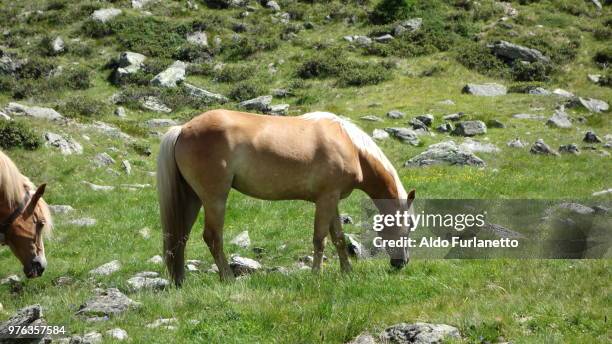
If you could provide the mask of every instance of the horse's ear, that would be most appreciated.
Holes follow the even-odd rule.
[[[416,191],[417,190],[413,189],[408,193],[408,195],[407,199],[409,200],[413,200],[415,199],[415,195]]]
[[[35,206],[43,195],[45,191],[46,187],[46,183],[44,183],[39,186],[33,196],[32,196],[30,204],[31,204]]]

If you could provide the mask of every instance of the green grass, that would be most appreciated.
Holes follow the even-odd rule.
[[[440,116],[463,110],[469,119],[502,121],[508,128],[490,129],[486,137],[502,150],[496,154],[478,154],[489,165],[484,169],[449,167],[410,169],[400,166],[431,143],[457,138],[439,134],[423,138],[423,146],[415,147],[390,139],[379,144],[397,168],[407,189],[416,188],[419,198],[582,199],[611,186],[610,158],[585,150],[581,156],[542,157],[506,147],[506,142],[516,137],[531,143],[541,137],[553,148],[569,143],[580,144],[585,131],[592,129],[601,137],[612,132],[610,113],[592,114],[571,108],[571,118],[586,117],[586,123],[575,122],[571,130],[548,129],[542,122],[513,119],[511,114],[528,112],[549,117],[558,103],[556,98],[512,93],[502,97],[486,98],[460,94],[467,82],[498,82],[510,86],[515,82],[502,74],[488,77],[457,62],[458,44],[443,52],[433,49],[418,57],[373,56],[348,46],[340,37],[376,31],[365,14],[375,2],[364,7],[336,2],[296,3],[278,2],[301,19],[291,22],[313,21],[315,29],[300,31],[294,41],[281,41],[282,24],[272,24],[271,12],[261,9],[244,19],[236,19],[241,9],[211,10],[201,3],[197,12],[184,11],[183,2],[162,2],[148,7],[154,16],[141,27],[133,24],[139,14],[125,0],[113,4],[127,12],[113,25],[124,34],[93,38],[82,30],[88,15],[101,5],[95,2],[50,4],[44,1],[29,1],[16,4],[1,3],[0,18],[12,27],[6,42],[10,52],[35,57],[41,67],[62,65],[88,76],[89,87],[48,87],[43,78],[24,77],[39,88],[20,102],[63,109],[71,99],[73,108],[65,113],[84,123],[97,119],[117,126],[134,137],[141,148],[150,147],[153,154],[146,158],[129,144],[87,129],[28,120],[37,136],[49,130],[71,136],[85,146],[83,156],[64,156],[49,146],[30,151],[15,148],[6,152],[35,183],[48,182],[45,198],[51,204],[71,204],[77,212],[55,218],[56,231],[46,244],[49,267],[42,278],[26,281],[23,293],[11,294],[7,286],[0,286],[1,320],[8,318],[15,310],[35,302],[43,305],[48,322],[67,325],[74,334],[124,327],[134,342],[344,343],[365,330],[375,333],[394,323],[421,321],[457,325],[468,344],[501,338],[518,343],[591,343],[611,340],[607,316],[611,303],[610,260],[414,260],[400,273],[390,272],[386,258],[354,262],[354,273],[342,276],[331,244],[325,252],[330,259],[318,277],[305,270],[285,275],[260,273],[225,285],[213,274],[189,274],[182,289],[153,292],[128,293],[126,280],[141,270],[165,272],[165,268],[147,263],[148,258],[161,253],[161,237],[153,172],[159,138],[141,125],[146,119],[168,117],[184,121],[213,107],[188,101],[181,92],[160,92],[178,110],[164,116],[129,106],[127,120],[114,117],[107,98],[127,86],[111,85],[105,65],[127,46],[162,57],[150,59],[152,68],[164,68],[183,45],[183,30],[204,26],[211,42],[218,35],[226,45],[199,74],[188,74],[188,83],[240,99],[252,89],[293,88],[294,95],[273,103],[289,102],[291,116],[320,109],[353,118],[364,130],[405,125],[412,116],[427,113],[435,115],[434,127],[442,123]],[[594,61],[595,53],[606,50],[610,42],[591,32],[611,13],[608,5],[599,16],[588,6],[569,6],[570,2],[549,0],[528,5],[512,4],[521,14],[510,21],[521,40],[533,33],[574,37],[577,30],[580,44],[573,59],[559,62],[559,68],[543,86],[549,89],[560,87],[580,95],[612,102],[612,90],[588,82],[586,74],[605,74],[608,70]],[[226,252],[255,257],[251,250],[229,245],[229,238],[247,229],[254,245],[266,249],[260,260],[264,266],[293,266],[299,257],[311,253],[314,206],[304,202],[266,202],[231,193],[225,226]],[[350,60],[372,66],[397,65],[379,83],[357,86],[331,78],[300,79],[297,71],[305,61],[340,48]],[[118,287],[143,306],[104,323],[88,323],[73,314],[97,287]],[[484,0],[482,8],[467,10],[445,4],[443,18],[456,14],[473,20],[477,31],[498,17],[490,17],[490,2]],[[133,166],[132,176],[110,174],[89,164],[92,156],[105,151],[118,161],[112,168],[121,172],[120,161],[127,158]],[[204,260],[207,268],[213,262],[203,241],[201,215],[191,234],[187,258]],[[35,50],[41,38],[61,33],[69,49],[65,54],[48,57]],[[8,250],[0,247],[0,277],[21,273],[21,266]],[[93,193],[81,181],[105,185],[152,184],[151,188]],[[123,268],[112,276],[91,278],[87,271],[114,259],[121,260]],[[145,325],[161,317],[178,317],[179,330],[145,329]],[[358,216],[363,193],[356,192],[341,204],[341,211]],[[241,34],[243,39],[232,45],[232,23],[243,21],[253,30]],[[93,228],[79,228],[67,224],[69,219],[91,216],[99,221]],[[405,120],[389,120],[384,114],[394,108],[408,113]],[[73,276],[75,284],[66,288],[53,285],[58,276]],[[14,100],[12,89],[0,89],[0,106]],[[371,113],[385,119],[383,123],[364,122],[357,119]],[[22,11],[46,10],[28,20],[18,18]],[[437,30],[451,30],[458,43],[470,41],[449,27],[436,26]],[[486,32],[483,42],[506,33],[495,28]],[[212,72],[212,64],[229,63],[227,72]],[[347,26],[342,19],[355,12],[358,23]],[[151,239],[143,239],[138,232],[143,226],[151,229]],[[156,36],[155,44],[143,45],[138,37]],[[271,62],[278,71],[273,75],[267,71]],[[346,225],[346,232],[358,232],[358,228]],[[438,104],[451,98],[456,105]],[[423,78],[436,66],[439,71]],[[331,22],[323,18],[333,12]],[[235,101],[224,106],[236,108]]]

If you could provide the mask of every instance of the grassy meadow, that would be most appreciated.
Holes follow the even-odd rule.
[[[378,1],[277,1],[291,19],[285,25],[280,15],[252,0],[255,10],[245,17],[245,8],[210,9],[204,1],[175,1],[163,0],[146,5],[145,11],[134,9],[129,1],[0,1],[0,50],[5,54],[29,59],[24,72],[16,76],[0,73],[0,109],[10,102],[49,107],[72,119],[68,124],[28,118],[16,119],[43,142],[46,131],[71,137],[83,145],[83,155],[62,155],[57,148],[41,145],[35,150],[2,146],[4,150],[35,183],[48,183],[45,199],[49,204],[70,204],[76,211],[54,217],[55,231],[45,244],[49,266],[41,278],[24,281],[23,291],[14,294],[8,285],[0,285],[0,322],[18,309],[39,302],[49,324],[65,324],[73,335],[122,327],[134,343],[345,343],[365,331],[376,333],[393,324],[418,322],[443,323],[458,327],[464,337],[456,343],[602,343],[612,341],[609,312],[612,307],[611,260],[413,260],[402,272],[391,271],[387,259],[354,261],[351,275],[341,275],[333,244],[326,245],[327,260],[319,276],[301,269],[287,274],[258,272],[229,284],[220,282],[216,273],[189,273],[183,288],[130,293],[126,280],[141,271],[156,271],[166,276],[165,267],[146,262],[161,251],[161,237],[154,175],[161,128],[149,129],[142,124],[151,118],[170,118],[182,123],[207,110],[221,107],[238,109],[238,101],[269,93],[278,87],[292,91],[287,98],[275,98],[272,104],[289,103],[291,116],[313,111],[328,111],[351,118],[368,133],[377,128],[407,126],[408,119],[428,112],[435,116],[433,128],[443,123],[441,116],[462,111],[466,119],[502,121],[507,128],[489,128],[487,134],[477,138],[499,146],[499,153],[475,153],[488,164],[483,168],[444,166],[405,169],[404,162],[438,141],[463,139],[443,134],[421,137],[422,144],[414,147],[391,138],[379,143],[398,171],[406,189],[416,188],[419,198],[538,199],[589,199],[593,193],[612,187],[610,150],[597,143],[595,150],[583,149],[581,155],[537,156],[529,153],[529,146],[540,137],[555,150],[562,144],[576,143],[581,148],[585,131],[594,130],[600,138],[612,133],[610,112],[592,113],[580,108],[568,108],[574,126],[569,129],[548,128],[542,120],[513,119],[512,114],[527,113],[550,117],[563,98],[511,92],[499,97],[478,97],[460,92],[466,83],[496,82],[514,89],[539,86],[552,90],[559,87],[581,96],[612,102],[609,65],[595,56],[611,59],[612,11],[608,1],[600,11],[588,0],[507,1],[519,14],[499,22],[505,14],[497,1],[410,1],[391,18],[380,15]],[[271,202],[258,200],[231,192],[225,224],[226,254],[236,253],[259,260],[265,267],[283,266],[293,269],[299,257],[311,254],[314,205],[304,202]],[[542,50],[553,60],[547,70],[524,74],[496,60],[485,70],[469,63],[484,58],[478,49],[499,38]],[[88,322],[73,314],[97,287],[117,287],[142,306],[102,322]],[[180,91],[154,88],[147,81],[178,58],[190,62],[186,82],[232,98],[228,104],[201,104]],[[369,49],[352,46],[341,37],[348,35],[367,35],[388,30],[397,20],[423,16],[423,35],[408,36],[386,47],[377,42]],[[114,60],[123,50],[146,54],[145,67],[129,82],[117,85],[109,80]],[[202,240],[202,214],[191,234],[186,258],[203,260],[204,271],[214,262]],[[23,278],[22,266],[6,247],[0,247],[0,279],[15,273]],[[88,124],[103,120],[134,137],[131,143],[74,123]],[[169,115],[147,111],[138,104],[143,95],[155,95],[174,110]],[[124,11],[105,25],[95,24],[88,18],[95,9],[117,7]],[[341,212],[359,218],[363,193],[356,191],[341,204]],[[107,277],[91,277],[87,271],[113,260],[121,261],[121,270]],[[248,229],[253,246],[265,249],[263,255],[228,243],[230,239]],[[197,49],[185,41],[186,32],[207,31],[210,49]],[[115,159],[112,173],[91,163],[94,155],[105,152]],[[180,322],[176,330],[145,328],[156,319],[175,317]],[[60,35],[66,43],[65,53],[49,53],[48,41]],[[88,217],[98,220],[92,228],[71,225],[70,220]],[[508,148],[505,143],[517,137],[530,144],[524,149]],[[117,187],[112,191],[92,191],[83,181]],[[108,99],[117,92],[130,95],[125,103],[113,105]],[[587,74],[607,75],[608,85],[589,82]],[[53,283],[60,276],[72,276],[74,284],[60,287]],[[390,119],[385,114],[392,109],[407,113],[404,119]],[[112,114],[118,105],[127,108],[125,119]],[[120,168],[122,159],[132,163],[130,176]],[[363,115],[377,115],[383,122],[360,121]],[[134,191],[121,184],[149,184]],[[355,234],[361,229],[347,224],[344,231]],[[151,232],[148,239],[139,234],[145,226]],[[239,22],[246,26],[244,33],[235,27]],[[222,39],[219,48],[213,42],[214,36]],[[60,66],[64,69],[59,75],[50,72]],[[150,148],[152,155],[142,154],[142,148]],[[598,198],[610,200],[610,194]]]

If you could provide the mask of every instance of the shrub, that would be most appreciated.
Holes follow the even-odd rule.
[[[110,35],[113,33],[110,23],[104,23],[90,19],[86,19],[82,25],[81,30],[84,35],[94,38],[99,38]]]
[[[237,101],[242,101],[254,98],[260,96],[268,91],[265,87],[258,83],[252,80],[248,80],[237,83],[233,87],[229,93],[229,97]]]
[[[245,80],[251,77],[255,72],[254,68],[252,66],[244,65],[226,65],[225,67],[219,70],[215,74],[215,80],[221,82],[235,82]]]
[[[600,27],[595,29],[594,28],[593,34],[596,40],[603,41],[608,41],[612,39],[612,28],[608,27]]]
[[[353,66],[349,69],[344,69],[340,72],[338,81],[341,86],[357,86],[374,85],[391,78],[391,74],[387,68],[380,64],[364,63],[360,63]]]
[[[611,65],[612,61],[612,48],[609,47],[605,49],[596,53],[593,60],[603,68],[609,67]]]
[[[116,34],[116,38],[123,49],[141,53],[149,57],[172,57],[185,42],[185,35],[188,31],[188,27],[181,25],[177,25],[165,20],[155,17],[120,16],[113,20],[109,23],[112,33]]]
[[[511,71],[512,78],[517,81],[548,81],[553,71],[552,65],[549,63],[536,62],[532,63],[526,63],[518,62],[513,64]]]
[[[32,57],[19,69],[17,74],[19,78],[24,79],[37,79],[48,76],[55,67],[53,63],[44,58]]]
[[[76,90],[81,90],[89,88],[91,86],[90,75],[90,71],[83,67],[79,67],[77,68],[70,69],[62,76],[65,81],[65,84],[68,88]]]
[[[267,51],[276,49],[279,44],[278,36],[274,34],[262,33],[255,33],[257,34],[254,38],[243,37],[233,40],[222,47],[221,53],[227,58],[225,59],[232,61],[243,60],[260,51]]]
[[[61,112],[68,117],[98,117],[110,111],[108,105],[102,101],[91,98],[84,96],[71,96],[61,107]]]
[[[410,13],[414,12],[415,5],[415,1],[411,0],[382,0],[376,5],[374,9],[370,15],[370,19],[373,23],[382,24],[389,23],[397,20],[404,19],[410,15]]]
[[[496,77],[504,77],[508,75],[508,69],[506,64],[501,60],[494,56],[486,46],[476,43],[469,43],[460,46],[457,48],[456,55],[457,60],[468,69],[474,70],[484,75]]]
[[[207,61],[211,59],[213,54],[210,49],[202,47],[197,45],[191,44],[187,44],[181,47],[180,47],[178,51],[174,53],[173,57],[178,60],[192,62],[202,62]]]
[[[612,71],[610,71],[608,70],[606,74],[602,75],[599,81],[599,85],[607,87],[612,87]]]
[[[3,149],[22,148],[29,150],[34,150],[40,147],[42,143],[41,137],[24,122],[15,120],[13,121],[0,121],[0,145]]]

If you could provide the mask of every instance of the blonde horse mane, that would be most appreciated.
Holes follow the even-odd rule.
[[[26,189],[31,191],[36,189],[33,183],[26,177],[22,175],[17,167],[11,159],[0,150],[0,197],[5,199],[9,207],[14,208],[17,204],[23,200]],[[37,206],[45,220],[45,225],[43,229],[43,234],[50,234],[53,226],[52,219],[50,215],[50,210],[46,202],[41,198],[38,202]]]
[[[392,175],[395,182],[399,198],[403,200],[407,199],[408,196],[396,170],[383,152],[373,140],[373,139],[362,130],[358,126],[346,119],[329,112],[313,112],[305,114],[300,117],[306,120],[315,120],[327,119],[340,124],[341,127],[348,136],[353,144],[358,148],[358,150],[370,156],[380,162],[387,172],[388,172]]]

